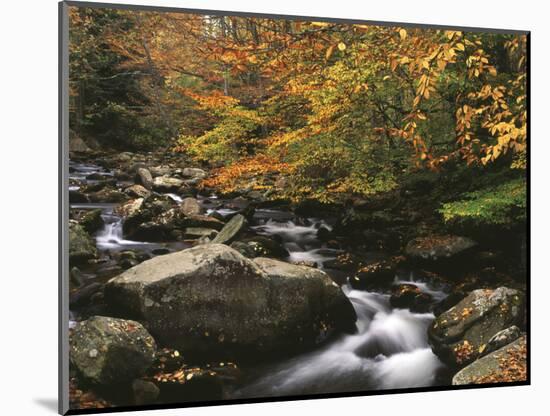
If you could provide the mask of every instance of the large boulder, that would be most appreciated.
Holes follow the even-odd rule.
[[[178,219],[178,226],[182,228],[195,227],[210,228],[214,229],[218,231],[222,229],[225,224],[221,221],[213,217],[204,215],[196,215],[192,214],[190,215],[181,215]]]
[[[477,359],[483,352],[489,342],[495,334],[513,325],[519,325],[523,323],[525,304],[525,298],[522,292],[505,287],[500,287],[494,290],[488,289],[474,290],[465,298],[456,305],[436,318],[428,330],[429,340],[435,354],[439,356],[441,360],[451,366],[462,367]]]
[[[405,253],[408,258],[414,261],[422,263],[455,260],[469,253],[471,249],[478,244],[474,241],[465,237],[450,235],[432,235],[425,237],[418,237],[408,242],[405,249]]]
[[[223,227],[219,233],[212,242],[222,244],[228,244],[236,239],[236,238],[246,226],[247,223],[245,217],[240,214],[237,214]]]
[[[181,179],[164,176],[159,176],[154,178],[152,187],[154,191],[163,193],[170,192],[175,192],[185,183]]]
[[[93,240],[83,227],[74,221],[69,221],[69,261],[71,265],[81,264],[93,258],[97,257],[97,251]]]
[[[153,186],[153,178],[151,173],[148,169],[144,168],[138,168],[136,171],[135,178],[134,180],[136,184],[141,185],[148,190],[152,190]]]
[[[453,385],[513,382],[527,381],[527,358],[526,337],[521,337],[497,350],[475,361],[457,373],[452,380]]]
[[[322,271],[265,259],[250,260],[228,246],[220,244],[206,244],[148,260],[130,269],[108,282],[105,289],[106,300],[113,307],[144,321],[147,328],[163,344],[192,354],[247,358],[254,360],[265,358],[263,354],[302,349],[316,344],[326,336],[339,330],[354,328],[355,314],[351,304],[337,286]]]
[[[140,323],[133,321],[100,316],[95,316],[87,320],[77,323],[70,336],[70,356],[71,362],[82,375],[90,382],[103,385],[129,381],[142,375],[151,365],[155,359],[156,344],[153,338]]]

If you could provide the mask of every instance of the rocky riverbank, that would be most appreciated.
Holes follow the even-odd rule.
[[[91,154],[87,151],[71,154],[69,199],[71,203],[69,233],[71,328],[71,403],[74,408],[146,404],[311,393],[458,384],[522,381],[526,376],[525,273],[517,247],[521,247],[522,235],[514,230],[501,245],[468,232],[458,235],[441,224],[421,192],[430,184],[413,182],[399,192],[369,201],[353,199],[344,206],[328,206],[308,201],[296,205],[276,198],[272,191],[262,193],[252,187],[227,195],[201,185],[209,173],[207,167],[194,165],[177,154]],[[273,183],[283,184],[282,178],[272,177]]]

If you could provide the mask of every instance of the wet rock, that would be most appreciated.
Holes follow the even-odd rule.
[[[181,179],[163,176],[159,176],[154,178],[153,183],[153,190],[162,193],[166,193],[175,192],[182,186],[183,182]]]
[[[84,214],[80,220],[79,223],[88,233],[92,234],[100,229],[104,226],[104,222],[102,216],[102,209],[94,209]]]
[[[137,377],[141,376],[152,364],[155,356],[156,346],[155,341],[140,323],[133,321],[100,316],[95,316],[85,321],[79,322],[73,330],[70,337],[70,358],[72,363],[82,376],[92,383],[97,384],[108,384],[124,382],[128,382]]]
[[[129,187],[124,190],[125,194],[132,198],[144,198],[150,195],[151,193],[148,189],[141,185],[137,184]]]
[[[70,190],[69,193],[69,202],[72,203],[89,203],[90,201],[87,195],[82,192],[79,190]]]
[[[186,197],[188,198],[183,199],[180,206],[180,210],[184,213],[183,214],[188,216],[191,215],[195,215],[202,214],[202,208],[197,199],[190,197]]]
[[[314,345],[328,335],[339,330],[354,328],[355,314],[350,302],[326,274],[318,270],[267,259],[248,259],[229,247],[221,244],[206,244],[152,259],[130,269],[108,282],[104,293],[108,304],[144,321],[153,335],[165,345],[200,356],[238,356],[253,360],[268,359],[271,353],[302,349]]]
[[[76,265],[84,263],[91,259],[97,257],[97,252],[94,241],[84,229],[84,228],[74,221],[69,221],[69,263],[72,265]]]
[[[123,204],[120,205],[115,208],[115,212],[123,217],[128,217],[134,214],[140,210],[142,203],[143,205],[144,198],[139,198],[132,200],[128,201]]]
[[[244,256],[248,258],[253,258],[257,257],[257,255],[256,251],[253,246],[250,245],[244,242],[236,241],[232,243],[231,243],[230,247],[234,249]]]
[[[430,327],[428,333],[430,343],[435,354],[439,356],[441,360],[451,366],[458,367],[463,367],[476,359],[482,354],[488,343],[495,334],[513,325],[520,325],[523,321],[525,310],[525,298],[523,292],[505,287],[500,287],[494,290],[488,289],[474,290],[465,298],[456,305],[436,318]]]
[[[212,242],[222,244],[228,244],[236,239],[239,234],[243,231],[246,226],[246,220],[244,216],[237,214],[223,227],[219,233]]]
[[[153,178],[151,173],[148,169],[144,168],[137,168],[134,180],[136,184],[141,185],[148,190],[152,190],[153,188]]]
[[[254,257],[269,257],[282,259],[286,259],[290,254],[283,245],[282,241],[278,241],[275,237],[271,238],[266,236],[256,236],[241,240],[248,245],[252,249],[255,254]]]
[[[449,235],[433,235],[425,237],[418,237],[408,242],[405,249],[405,253],[407,257],[414,261],[425,263],[426,262],[434,262],[460,258],[468,253],[471,249],[478,244],[474,241],[465,237]]]
[[[421,313],[427,312],[433,300],[429,294],[423,292],[416,286],[412,284],[400,284],[393,287],[390,299],[390,303],[393,307],[410,309],[412,312]]]
[[[87,306],[91,304],[91,298],[97,293],[103,291],[103,284],[96,282],[94,282],[89,284],[70,293],[69,299],[69,303],[71,307],[80,307]]]
[[[175,225],[174,223],[177,218],[177,212],[173,209],[176,205],[174,201],[169,197],[165,195],[152,194],[148,197],[143,199],[141,203],[135,202],[134,204],[126,207],[132,212],[126,218],[123,225],[123,232],[126,237],[132,239],[146,241],[158,241],[164,239]],[[147,240],[152,236],[154,240]]]
[[[117,203],[124,202],[128,200],[128,195],[118,190],[109,188],[104,188],[99,191],[89,194],[89,198],[91,202],[100,203],[98,202],[109,203]]]
[[[514,325],[497,333],[487,342],[486,346],[481,353],[481,355],[486,355],[501,348],[506,345],[516,340],[521,336],[521,332],[519,328]]]
[[[139,379],[135,379],[132,383],[132,389],[134,396],[134,403],[137,405],[143,405],[152,404],[156,402],[160,394],[160,390],[155,383]]]
[[[478,359],[458,372],[452,379],[452,384],[457,385],[510,382],[519,382],[527,380],[527,369],[526,338],[522,337],[483,357]]]
[[[360,267],[349,279],[350,284],[353,288],[365,290],[363,289],[387,288],[391,286],[394,280],[398,265],[401,259],[400,257],[394,257],[390,258],[385,258],[368,261],[366,265]]]

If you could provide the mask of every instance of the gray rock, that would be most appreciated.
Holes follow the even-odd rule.
[[[83,263],[93,258],[97,257],[97,252],[94,241],[84,229],[84,228],[74,221],[69,221],[69,262],[71,265],[75,265]]]
[[[521,376],[526,372],[526,338],[522,337],[475,361],[458,372],[452,379],[452,385],[460,385],[502,382],[513,382],[526,381],[526,377]],[[516,369],[520,368],[524,371],[511,372],[507,371],[510,367],[510,360]]]
[[[141,324],[134,321],[99,316],[95,316],[85,321],[79,322],[73,330],[70,337],[70,360],[77,370],[90,382],[101,385],[123,382],[128,382],[137,377],[141,376],[152,364],[155,356],[156,348],[155,341]]]
[[[218,231],[214,230],[215,229],[196,227],[190,227],[185,229],[184,237],[186,238],[193,239],[199,239],[203,237],[214,238],[218,233]]]
[[[175,192],[183,185],[183,181],[181,179],[164,176],[159,176],[154,178],[153,183],[153,191],[164,193],[165,192]]]
[[[136,172],[135,179],[134,179],[136,184],[141,185],[147,189],[148,190],[152,190],[153,186],[153,178],[151,173],[148,169],[144,168],[138,168]]]
[[[172,169],[170,166],[162,165],[159,166],[152,167],[151,166],[150,171],[153,177],[163,176],[167,175],[167,176],[171,175]]]
[[[205,171],[201,169],[197,168],[184,168],[181,173],[183,177],[193,179],[202,179],[206,177],[207,175]]]
[[[90,147],[85,143],[83,139],[75,134],[71,134],[69,140],[69,150],[70,152],[81,153],[87,153],[91,151]]]
[[[212,242],[214,243],[225,244],[234,241],[239,234],[246,226],[246,220],[244,216],[237,214],[224,226],[216,237]]]
[[[525,305],[525,298],[522,292],[505,287],[500,287],[494,290],[486,289],[476,289],[456,305],[436,318],[428,330],[429,341],[435,354],[439,356],[441,360],[451,366],[458,367],[463,367],[479,357],[495,334],[513,325],[520,325],[523,321]]]
[[[178,226],[184,228],[193,227],[210,228],[214,229],[218,231],[222,229],[225,224],[221,221],[213,217],[204,215],[187,215],[182,218],[178,218]]]
[[[105,289],[105,297],[109,305],[140,318],[155,337],[165,345],[192,353],[218,357],[233,356],[266,358],[261,353],[287,350],[297,350],[314,345],[330,333],[354,327],[355,315],[350,302],[326,274],[317,270],[264,259],[252,261],[226,245],[218,244],[206,244],[148,260],[130,269],[108,282]]]
[[[449,235],[435,235],[424,237],[418,237],[408,242],[405,249],[405,253],[410,259],[418,261],[430,261],[447,260],[465,253],[478,244],[474,241],[465,237]]]
[[[186,215],[195,215],[202,214],[203,210],[196,198],[190,197],[186,197],[188,198],[183,199],[180,206],[180,210]]]

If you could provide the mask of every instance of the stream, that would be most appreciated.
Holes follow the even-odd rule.
[[[389,294],[352,289],[335,271],[325,269],[324,263],[337,257],[341,251],[326,247],[317,237],[317,232],[320,227],[331,229],[331,225],[321,218],[298,218],[292,212],[270,209],[256,209],[250,228],[260,235],[277,236],[290,254],[288,262],[311,262],[342,284],[342,290],[351,301],[357,315],[357,333],[350,335],[343,335],[321,346],[314,351],[253,369],[247,374],[245,384],[231,393],[233,398],[279,396],[420,387],[446,383],[439,378],[445,368],[429,347],[427,339],[427,329],[435,316],[430,313],[414,313],[407,309],[397,309],[390,306]],[[98,250],[103,253],[133,249],[153,255],[180,250],[191,246],[183,242],[158,243],[125,240],[122,233],[122,218],[113,211],[116,204],[88,203],[84,204],[70,204],[73,209],[101,209],[105,226],[94,235]],[[71,162],[71,190],[78,190],[76,183],[94,183],[86,178],[89,174],[98,173],[109,177],[112,173],[94,165]],[[413,283],[422,291],[431,295],[435,302],[446,298],[446,293],[424,281],[417,279],[412,271],[406,276],[396,276],[395,283]],[[238,211],[225,206],[226,202],[215,195],[196,197],[207,213],[217,212],[226,218]],[[181,198],[174,194],[167,194],[180,204]],[[77,316],[71,312],[72,320]]]

